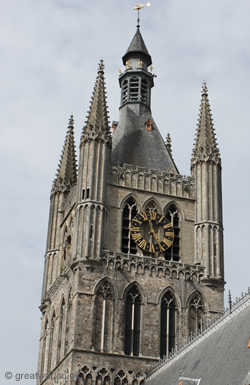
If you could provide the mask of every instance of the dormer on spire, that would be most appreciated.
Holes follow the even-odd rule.
[[[74,122],[73,115],[71,115],[69,121],[68,128],[63,148],[57,171],[56,177],[53,183],[52,189],[52,193],[58,191],[63,192],[67,191],[70,187],[76,183],[77,179],[77,167],[75,147],[74,130]]]
[[[102,59],[99,64],[97,77],[92,96],[91,100],[90,107],[84,127],[82,133],[81,140],[81,144],[87,141],[92,140],[98,140],[111,143],[111,137],[106,97],[106,91],[104,75],[104,65]]]
[[[208,91],[205,81],[202,86],[202,95],[200,111],[197,128],[196,134],[196,138],[193,150],[191,164],[194,165],[198,162],[205,161],[211,161],[217,164],[221,163],[220,155],[217,143],[216,138],[210,106],[208,98]]]

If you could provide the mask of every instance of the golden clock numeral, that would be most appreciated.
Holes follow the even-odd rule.
[[[174,235],[174,232],[165,232],[165,236],[172,237],[173,239]]]
[[[141,231],[140,230],[140,227],[131,227],[130,229],[131,233],[132,231],[137,232]]]
[[[172,227],[171,223],[169,223],[163,226],[164,229],[171,227]]]
[[[142,238],[141,234],[140,233],[138,234],[131,234],[134,241],[138,241],[141,237]]]
[[[145,250],[147,242],[143,239],[138,245],[140,247],[144,249]]]
[[[169,247],[172,245],[172,241],[169,240],[165,238],[161,241],[164,243]]]
[[[155,253],[154,245],[152,244],[150,244],[149,252],[154,253]]]
[[[145,212],[144,212],[140,213],[140,214],[144,220],[148,220],[147,216]]]
[[[141,224],[143,223],[136,218],[134,218],[133,221],[139,223],[140,226]]]

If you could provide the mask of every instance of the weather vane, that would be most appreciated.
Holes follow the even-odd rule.
[[[137,28],[140,28],[140,10],[144,8],[145,7],[151,6],[152,5],[148,2],[145,4],[141,4],[139,3],[134,7],[131,9],[136,10],[138,11]]]

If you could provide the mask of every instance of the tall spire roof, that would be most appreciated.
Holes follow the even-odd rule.
[[[69,120],[68,128],[63,148],[57,172],[56,177],[53,183],[52,191],[64,191],[71,185],[75,184],[77,180],[77,167],[75,147],[74,130],[74,120],[72,114]]]
[[[128,59],[136,54],[137,54],[142,57],[146,62],[148,67],[152,64],[152,60],[150,55],[147,49],[144,41],[140,32],[139,26],[138,28],[137,26],[137,30],[125,54],[122,59],[123,59],[123,64],[125,65]]]
[[[209,102],[208,97],[208,90],[205,82],[202,86],[202,95],[200,111],[197,128],[196,134],[196,138],[193,150],[192,157],[192,165],[198,161],[202,161],[211,160],[217,163],[220,163],[220,155],[218,146],[216,140],[216,136],[213,124],[213,121]]]
[[[102,59],[99,64],[98,72],[91,100],[90,107],[84,127],[82,133],[81,139],[81,143],[91,139],[96,140],[103,140],[106,142],[110,142],[111,138],[107,105],[106,96],[106,91],[104,75],[104,65]]]

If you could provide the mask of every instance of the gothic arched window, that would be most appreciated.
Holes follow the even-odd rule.
[[[42,341],[41,358],[41,365],[40,370],[42,376],[46,370],[44,370],[45,359],[46,345],[48,330],[48,320],[46,317],[44,328],[43,336]]]
[[[62,357],[64,350],[63,343],[63,339],[65,323],[65,302],[64,298],[63,298],[61,306],[59,319],[58,336],[58,341],[57,354],[57,358],[56,362],[58,363]]]
[[[69,349],[70,333],[71,329],[70,327],[72,320],[72,289],[70,289],[69,298],[68,296],[67,311],[66,321],[65,336],[65,341],[64,350],[64,354],[66,354]]]
[[[48,357],[48,374],[51,371],[52,359],[54,344],[55,320],[56,319],[55,312],[53,312],[53,315],[51,320],[50,331],[49,340]]]
[[[161,301],[161,309],[160,342],[160,357],[167,356],[175,347],[175,343],[176,313],[176,308],[174,296],[169,290],[163,297]]]
[[[179,261],[180,257],[179,255],[180,245],[180,237],[179,218],[178,211],[175,205],[173,203],[169,208],[166,213],[166,217],[170,222],[172,225],[174,232],[174,241],[172,245],[169,249],[166,250],[165,254],[165,258],[166,260],[175,261]]]
[[[113,290],[111,286],[110,286],[108,282],[104,282],[99,288],[96,295],[95,310],[95,333],[94,340],[95,350],[103,352],[107,352],[111,350],[112,338],[113,311]]]
[[[133,218],[137,213],[137,209],[135,200],[131,197],[126,201],[126,202],[123,209],[122,220],[122,248],[121,246],[122,252],[123,252],[127,254],[136,254],[137,250],[136,249],[136,245],[131,236],[130,231],[130,225]]]
[[[203,313],[204,309],[203,302],[199,293],[196,293],[191,299],[189,306],[188,317],[189,334],[191,334],[195,333],[202,328],[202,324]]]
[[[124,350],[124,354],[129,355],[138,356],[140,348],[140,324],[141,302],[141,296],[139,291],[136,285],[131,287],[126,296],[125,309],[125,329]]]

